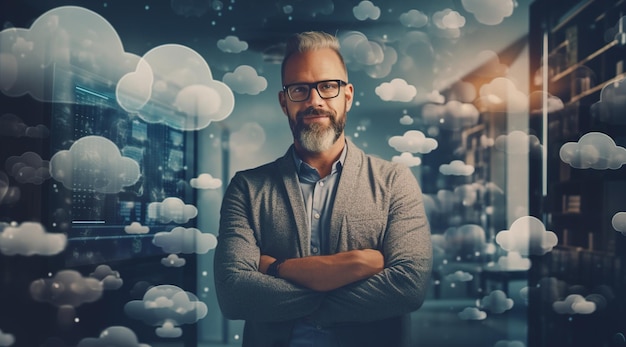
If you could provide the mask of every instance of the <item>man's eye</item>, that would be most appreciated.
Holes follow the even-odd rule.
[[[305,86],[293,86],[291,90],[292,93],[305,93],[307,91],[307,87]]]
[[[330,90],[335,89],[335,85],[332,83],[324,83],[317,87],[325,90]]]

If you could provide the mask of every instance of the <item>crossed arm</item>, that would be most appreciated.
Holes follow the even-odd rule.
[[[381,252],[371,249],[364,249],[362,250],[353,250],[329,255],[287,259],[280,265],[278,273],[279,277],[313,290],[325,292],[333,290],[354,282],[368,278],[382,271],[384,267],[384,258]],[[260,272],[267,273],[268,266],[277,260],[269,255],[261,255],[259,269]]]

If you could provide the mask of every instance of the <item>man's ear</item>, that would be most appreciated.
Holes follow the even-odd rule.
[[[284,114],[286,115],[288,114],[287,109],[287,101],[285,97],[285,93],[281,91],[278,92],[278,97],[279,103]]]
[[[350,111],[350,110],[352,106],[354,95],[354,86],[350,83],[349,83],[345,86],[344,90],[346,102],[346,112]]]

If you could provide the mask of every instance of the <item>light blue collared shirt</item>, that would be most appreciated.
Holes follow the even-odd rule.
[[[317,170],[299,158],[295,150],[292,151],[294,158],[299,178],[300,185],[307,212],[310,235],[310,251],[311,255],[317,255],[328,254],[328,237],[330,225],[330,219],[333,206],[336,189],[346,155],[346,145],[343,150],[338,160],[333,163],[331,173],[322,179]]]
[[[337,187],[346,155],[346,147],[345,145],[338,160],[333,163],[330,174],[322,179],[316,169],[300,159],[294,148],[292,151],[307,212],[310,235],[310,255],[321,255],[329,253],[328,237],[330,226],[330,219]],[[338,346],[333,333],[327,329],[316,326],[303,319],[297,321],[294,327],[289,347],[302,347],[306,346],[315,347],[331,347]]]

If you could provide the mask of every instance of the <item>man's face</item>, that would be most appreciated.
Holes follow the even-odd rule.
[[[338,97],[326,99],[322,98],[316,89],[311,88],[309,96],[306,100],[298,102],[291,101],[286,92],[279,92],[279,99],[283,112],[287,115],[294,138],[301,148],[311,153],[319,153],[329,149],[342,135],[346,120],[346,116],[352,104],[353,86],[349,84],[340,88]],[[332,49],[321,49],[309,52],[296,54],[290,57],[285,67],[284,80],[285,85],[296,83],[311,83],[326,80],[346,80],[347,76],[340,59]]]

